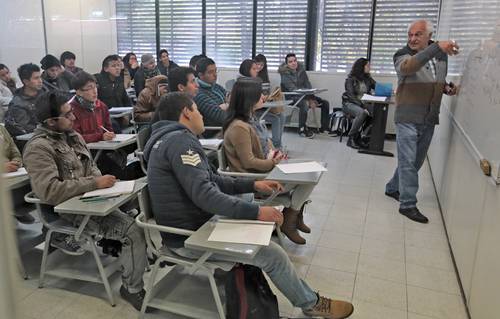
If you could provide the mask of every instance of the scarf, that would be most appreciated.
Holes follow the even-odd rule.
[[[149,70],[145,68],[143,68],[144,76],[145,80],[146,80],[153,77],[161,74],[157,66],[153,70]]]

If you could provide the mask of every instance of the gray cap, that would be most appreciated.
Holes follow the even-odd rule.
[[[149,63],[152,59],[154,62],[154,58],[152,54],[143,54],[141,58],[141,63],[144,64]]]

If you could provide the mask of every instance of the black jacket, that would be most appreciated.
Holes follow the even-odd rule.
[[[168,68],[165,67],[161,62],[158,62],[158,69],[159,69],[161,74],[167,76],[167,79],[169,74],[173,69],[179,67],[175,62],[171,61],[170,62]]]
[[[65,69],[57,78],[53,80],[49,79],[46,70],[42,74],[43,86],[46,91],[60,91],[64,93],[68,93],[69,91],[73,89],[71,82],[75,75]]]
[[[198,139],[184,126],[176,122],[160,121],[153,124],[152,129],[152,135],[145,147],[144,154],[145,158],[148,162],[148,183],[150,192],[152,209],[157,223],[161,225],[192,230],[198,229],[215,214],[222,215],[237,219],[257,219],[259,207],[255,204],[230,195],[254,192],[254,181],[220,176],[210,169],[208,160]],[[163,234],[164,245],[171,247],[182,247],[185,236]]]
[[[20,88],[16,90],[5,115],[5,126],[11,136],[17,136],[33,132],[38,123],[36,115],[35,103],[38,97],[45,91],[41,89],[37,96],[32,97],[24,94],[24,88]]]
[[[342,96],[342,104],[349,103],[353,103],[360,106],[363,106],[363,102],[357,97],[360,95],[360,82],[364,82],[368,90],[367,94],[368,93],[375,88],[376,81],[370,76],[362,80],[360,80],[350,74],[345,81],[345,91]]]
[[[124,87],[124,83],[123,78],[119,77],[112,81],[107,73],[101,70],[101,73],[95,74],[97,80],[98,90],[98,97],[101,101],[105,103],[109,109],[113,107],[128,107],[133,106]]]

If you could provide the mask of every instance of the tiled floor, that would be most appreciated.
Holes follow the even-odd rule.
[[[428,167],[424,165],[420,175],[419,208],[431,219],[428,225],[417,224],[399,215],[397,202],[384,195],[384,186],[392,173],[396,163],[395,158],[379,157],[359,154],[338,142],[338,138],[320,137],[310,140],[298,138],[293,132],[285,132],[284,138],[291,156],[295,158],[311,158],[328,162],[328,169],[311,197],[313,201],[306,211],[305,218],[313,230],[311,234],[305,235],[308,244],[300,246],[287,242],[285,248],[300,273],[311,286],[326,295],[352,301],[356,307],[352,318],[361,319],[465,319],[466,315],[452,263]],[[137,312],[117,296],[118,302],[116,307],[110,307],[104,298],[101,286],[74,281],[50,279],[45,289],[37,289],[37,282],[41,253],[33,252],[23,257],[32,279],[21,282],[17,302],[20,318],[31,319],[40,318],[83,318],[116,319],[137,318]],[[285,316],[304,317],[300,310],[293,307],[277,292],[280,303],[280,311]],[[179,318],[165,313],[154,313],[146,318]],[[395,142],[386,142],[386,150],[395,151]],[[119,286],[119,276],[114,276],[115,292]]]

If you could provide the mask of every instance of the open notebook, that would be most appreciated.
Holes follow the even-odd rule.
[[[122,142],[127,141],[136,137],[136,134],[116,134],[115,137],[109,142]]]
[[[23,167],[22,167],[17,170],[18,171],[8,173],[4,173],[1,175],[5,178],[12,178],[20,176],[27,175],[28,174],[25,168]]]
[[[133,180],[131,181],[119,181],[115,183],[112,187],[103,189],[93,190],[95,191],[86,192],[80,199],[91,198],[100,197],[104,198],[109,197],[113,197],[118,195],[131,194],[134,189],[135,181]]]

